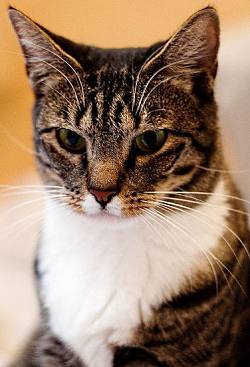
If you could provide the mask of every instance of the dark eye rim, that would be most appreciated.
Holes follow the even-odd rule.
[[[73,154],[78,154],[78,155],[87,153],[86,152],[86,143],[85,139],[74,131],[66,128],[56,128],[56,130],[55,132],[57,140],[60,146],[65,150]],[[61,130],[66,130],[75,134],[85,141],[85,145],[84,148],[78,150],[72,149],[70,147],[63,143],[61,138],[60,133]]]
[[[166,129],[161,129],[157,130],[147,130],[141,134],[137,135],[134,140],[133,143],[133,144],[135,151],[136,155],[140,156],[151,155],[159,151],[165,143],[167,139],[168,133]],[[136,139],[146,133],[152,132],[155,133],[160,132],[158,131],[163,131],[165,135],[163,140],[161,144],[153,150],[149,151],[144,151],[139,148],[137,144]]]

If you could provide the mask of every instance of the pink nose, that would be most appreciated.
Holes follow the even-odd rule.
[[[96,201],[100,203],[103,207],[110,201],[111,201],[112,197],[117,193],[117,191],[107,190],[108,191],[97,190],[90,188],[89,191],[95,197]]]

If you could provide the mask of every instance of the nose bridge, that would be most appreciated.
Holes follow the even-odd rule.
[[[106,190],[117,189],[119,183],[119,179],[121,171],[121,166],[118,161],[117,161],[106,158],[101,160],[94,160],[89,168],[89,187],[93,187],[97,190]]]
[[[88,168],[88,187],[94,189],[102,191],[119,191],[119,185],[124,164],[126,152],[124,149],[123,140],[116,130],[103,127],[100,131],[95,134],[95,140],[91,150]]]

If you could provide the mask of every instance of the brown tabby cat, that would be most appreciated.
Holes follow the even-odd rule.
[[[216,11],[210,6],[194,14],[170,39],[147,48],[122,49],[114,50],[76,44],[48,31],[14,8],[9,8],[10,18],[17,34],[25,57],[27,70],[35,95],[35,103],[33,113],[35,143],[39,167],[46,191],[46,208],[35,268],[41,307],[41,323],[16,367],[57,367],[61,366],[90,367],[190,367],[250,367],[250,308],[248,294],[250,289],[249,236],[244,208],[224,163],[213,90],[219,43],[219,22]]]

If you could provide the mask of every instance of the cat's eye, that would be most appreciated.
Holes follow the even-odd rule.
[[[161,148],[165,141],[167,136],[167,134],[165,130],[159,130],[157,131],[148,131],[136,137],[135,142],[136,147],[138,154],[150,154],[155,152]]]
[[[59,143],[62,147],[72,153],[77,154],[82,154],[86,152],[86,143],[85,139],[76,133],[71,130],[63,128],[56,130],[56,136]]]

